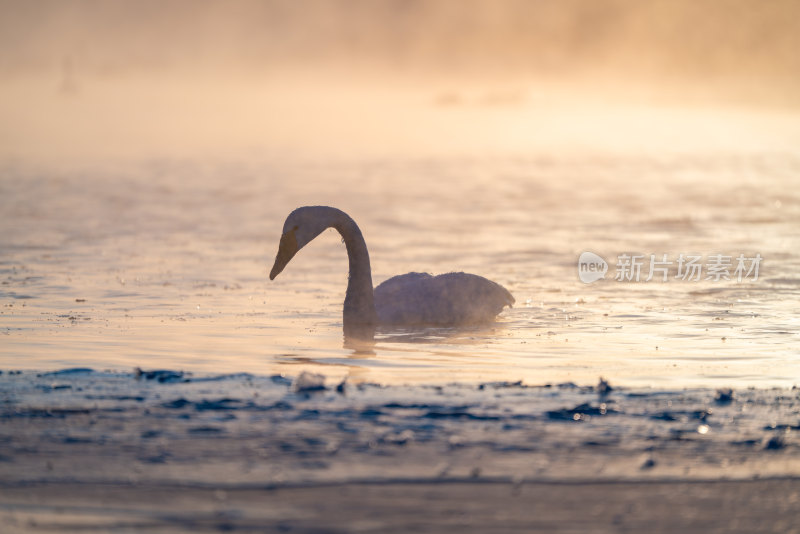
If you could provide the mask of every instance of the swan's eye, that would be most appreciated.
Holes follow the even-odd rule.
[[[295,225],[292,230],[293,231],[297,231],[299,227],[300,226]]]

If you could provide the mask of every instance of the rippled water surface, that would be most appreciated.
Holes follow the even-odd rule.
[[[677,153],[653,151],[529,151],[512,155],[418,157],[296,158],[153,160],[56,168],[5,162],[0,175],[0,369],[47,369],[81,365],[100,369],[173,368],[202,372],[288,373],[309,369],[331,376],[386,383],[510,380],[595,383],[599,376],[633,386],[792,386],[800,382],[800,340],[797,305],[800,294],[800,156],[789,151],[708,149],[700,148]],[[499,282],[515,295],[516,307],[504,311],[494,325],[479,328],[381,331],[372,347],[349,348],[343,345],[341,311],[347,277],[346,251],[332,229],[301,251],[274,283],[267,279],[286,215],[298,205],[331,204],[348,212],[361,226],[371,255],[374,284],[406,271],[478,273]],[[679,281],[672,264],[669,280],[644,282],[650,265],[646,262],[640,282],[613,279],[620,254],[667,255],[673,262],[682,254],[763,256],[757,279]],[[593,251],[610,262],[607,279],[586,285],[578,279],[577,260],[582,251]]]

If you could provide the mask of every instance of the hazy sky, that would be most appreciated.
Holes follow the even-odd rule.
[[[745,143],[793,140],[800,95],[800,0],[143,0],[0,0],[0,156],[44,158],[53,155],[81,158],[115,153],[166,154],[252,147],[255,152],[290,150],[300,153],[335,150],[361,156],[371,147],[383,154],[405,147],[413,153],[454,149],[468,152],[515,148],[522,152],[556,145],[573,148],[583,138],[588,146],[609,142],[623,150],[643,141],[656,148],[686,144],[684,132],[692,130],[726,147],[743,145],[736,135],[744,133]],[[740,116],[733,127],[715,113],[744,109],[770,112],[771,137]],[[655,116],[641,107],[655,107]]]
[[[567,76],[574,73],[595,73],[603,76],[754,77],[794,84],[800,79],[800,2],[796,0],[309,0],[226,1],[192,0],[36,0],[4,0],[0,1],[0,72],[6,76],[60,69],[66,61],[84,74],[113,75],[175,69],[238,69],[258,74],[285,67],[300,69],[326,64],[388,69],[403,73],[437,73],[479,76]]]

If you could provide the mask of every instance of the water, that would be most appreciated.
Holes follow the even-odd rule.
[[[346,157],[280,155],[245,159],[203,156],[47,166],[6,160],[0,173],[0,368],[45,370],[79,365],[98,369],[167,368],[210,373],[298,374],[302,369],[322,373],[331,379],[399,384],[520,380],[532,384],[573,382],[593,385],[601,375],[614,383],[638,387],[790,387],[800,380],[800,330],[796,311],[800,288],[800,187],[800,154],[751,142],[748,151],[707,139],[705,130],[675,132],[682,150],[636,149],[519,147],[467,155],[453,151]],[[504,311],[495,324],[479,328],[380,331],[371,350],[354,350],[343,346],[341,312],[347,276],[347,256],[338,235],[331,229],[299,253],[274,283],[267,279],[286,215],[298,205],[333,205],[349,213],[360,225],[370,251],[375,285],[399,273],[465,271],[483,275],[510,289],[518,304]],[[667,254],[673,262],[681,253],[763,256],[758,280],[617,282],[613,277],[618,254]],[[577,259],[582,251],[595,251],[611,263],[607,279],[588,285],[578,280]]]
[[[111,373],[75,368],[52,372],[11,374],[0,379],[0,420],[6,460],[2,464],[4,483],[31,486],[48,477],[108,486],[171,480],[183,488],[222,482],[230,490],[256,485],[312,484],[321,482],[362,481],[393,483],[407,481],[520,483],[524,480],[575,481],[649,479],[737,479],[789,477],[797,473],[798,391],[757,389],[715,391],[707,389],[662,390],[616,388],[605,383],[581,387],[571,384],[528,386],[515,381],[474,384],[391,386],[331,382],[305,372],[292,380],[280,375],[258,376],[250,374],[202,375],[169,371]]]

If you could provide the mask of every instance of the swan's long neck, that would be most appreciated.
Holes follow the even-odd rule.
[[[354,220],[341,211],[341,215],[332,226],[342,235],[347,250],[349,262],[349,277],[343,311],[343,318],[345,333],[352,329],[367,326],[374,326],[377,322],[377,315],[375,309],[369,256],[366,244],[362,234]]]

